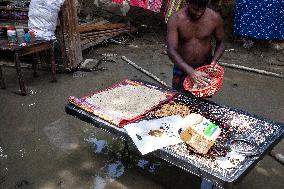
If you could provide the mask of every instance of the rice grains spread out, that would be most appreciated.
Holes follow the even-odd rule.
[[[96,94],[86,99],[86,101],[94,106],[98,107],[111,114],[115,115],[119,115],[129,119],[144,113],[148,110],[157,105],[162,101],[167,99],[166,94],[159,90],[143,86],[123,85],[116,88],[104,91]]]

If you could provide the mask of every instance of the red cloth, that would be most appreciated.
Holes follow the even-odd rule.
[[[148,0],[130,0],[129,4],[130,6],[139,7],[146,9],[148,8]]]
[[[113,0],[111,1],[118,4],[122,4],[124,0]]]
[[[68,100],[70,103],[82,109],[95,115],[96,116],[101,118],[117,126],[118,127],[122,127],[127,124],[135,121],[143,117],[149,112],[153,110],[159,106],[160,105],[173,99],[177,94],[177,92],[167,91],[169,90],[157,89],[163,92],[166,96],[164,100],[160,101],[160,102],[149,109],[147,110],[143,113],[139,115],[136,115],[131,118],[121,115],[114,113],[109,112],[103,109],[103,107],[98,107],[93,105],[86,101],[86,99],[101,92],[108,90],[111,90],[115,88],[119,87],[123,85],[146,86],[144,83],[130,80],[125,80],[123,81],[118,83],[104,90],[95,93],[84,97],[82,98],[77,98],[73,96],[70,96]],[[147,87],[152,88],[156,86],[153,86],[147,85]]]

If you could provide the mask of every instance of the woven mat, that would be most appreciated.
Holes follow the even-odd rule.
[[[129,80],[125,80],[118,83],[108,88],[90,95],[86,96],[82,98],[77,98],[71,95],[68,100],[70,103],[78,107],[99,117],[119,127],[122,127],[127,124],[135,121],[143,117],[147,113],[156,108],[162,104],[169,101],[178,94],[177,93],[159,88],[156,86],[151,85],[136,81]],[[114,95],[114,91],[120,87],[127,88],[124,86],[129,86],[141,90],[141,99],[135,97],[136,99],[135,103],[136,107],[141,109],[140,113],[134,113],[131,115],[122,114],[125,113],[116,108],[114,103],[116,99],[110,99],[105,96],[106,92],[110,94]],[[160,100],[155,103],[150,103],[151,96],[148,97],[146,93],[150,91],[154,91],[163,94]],[[122,96],[126,98],[123,102],[125,107],[133,105],[133,101],[131,105],[131,97],[133,100],[134,96],[128,91],[123,91]],[[100,100],[98,101],[104,100],[108,102],[107,106],[113,106],[112,111],[101,105],[99,106],[94,104],[90,102],[90,99]],[[95,99],[102,95],[105,99]],[[145,102],[147,108],[143,109],[145,106]]]

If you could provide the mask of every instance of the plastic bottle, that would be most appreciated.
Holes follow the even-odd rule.
[[[9,43],[16,43],[16,28],[14,27],[8,27],[7,30],[7,34]]]
[[[24,29],[22,28],[16,28],[17,38],[18,43],[21,44],[24,42]]]
[[[24,37],[24,42],[26,43],[30,43],[31,41],[31,37],[29,33],[29,30],[28,29],[24,29],[24,34],[25,32]]]

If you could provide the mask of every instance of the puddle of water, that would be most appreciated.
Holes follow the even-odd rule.
[[[148,170],[150,173],[155,173],[158,168],[160,168],[161,164],[160,162],[156,162],[151,165],[150,166]]]
[[[146,169],[144,168],[148,165],[149,161],[145,160],[141,159],[143,160],[138,160],[137,165],[139,167],[143,169]]]
[[[121,139],[117,138],[110,138],[106,136],[102,133],[102,136],[100,132],[95,131],[87,126],[84,128],[84,132],[86,135],[84,141],[91,146],[92,150],[95,154],[100,154],[107,157],[103,159],[110,159],[106,162],[105,166],[101,168],[97,174],[94,179],[94,184],[92,189],[102,189],[111,182],[115,181],[115,180],[123,175],[125,171],[125,165],[129,168],[134,167],[138,167],[151,174],[155,174],[161,167],[161,162],[157,161],[152,161],[145,159],[140,155],[132,152],[124,154],[123,153],[125,145]],[[136,148],[130,144],[129,144],[129,149]],[[103,139],[99,139],[102,137]],[[123,164],[123,162],[127,164]]]
[[[152,163],[149,161],[148,160],[140,159],[139,161],[138,159],[137,166],[143,169],[144,170],[146,170],[151,173],[155,173],[157,169],[159,169],[161,165],[161,162],[156,162]]]
[[[55,121],[48,125],[44,128],[44,131],[50,142],[51,143],[55,146],[57,147],[64,152],[69,152],[78,148],[79,146],[79,140],[76,135],[72,131],[72,127],[69,125],[68,118],[64,116],[64,117],[61,118]]]
[[[108,164],[106,168],[106,172],[107,176],[113,178],[117,178],[123,175],[124,171],[124,167],[121,161],[115,161],[115,162]]]
[[[94,147],[94,152],[97,153],[102,153],[102,152],[105,148],[106,146],[107,148],[107,141],[103,140],[99,140],[96,138],[97,137],[93,135],[89,137],[90,138],[85,139],[85,141]]]
[[[94,151],[97,155],[102,153],[107,156],[112,158],[113,161],[120,162],[119,160],[126,158],[123,154],[124,143],[122,141],[118,141],[118,139],[114,139],[110,141],[102,140],[100,140],[92,133],[89,137],[84,140],[93,147]],[[157,161],[153,162],[143,159],[139,159],[142,157],[140,156],[128,154],[127,166],[129,167],[133,167],[137,166],[141,168],[146,171],[150,172],[151,174],[155,174],[158,168],[159,169],[161,165],[161,162],[157,162]],[[112,173],[116,168],[118,166],[117,163],[113,163],[115,164],[108,164],[109,168],[108,168],[110,172],[107,174],[111,177],[115,177]],[[89,131],[84,131],[87,132]]]
[[[102,172],[95,176],[94,180],[94,184],[92,187],[92,189],[102,189],[106,187],[110,183],[115,181],[115,179],[120,177],[124,174],[125,168],[122,163],[121,161],[116,161],[112,162],[107,162],[105,166],[101,169]]]
[[[96,176],[94,180],[94,187],[93,185],[91,189],[101,189],[105,188],[105,187],[109,182],[108,183],[107,179],[105,179],[100,176]]]

